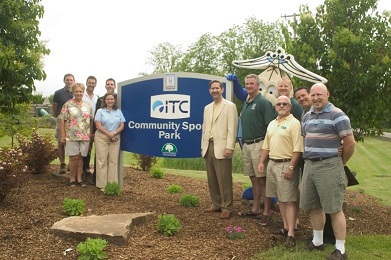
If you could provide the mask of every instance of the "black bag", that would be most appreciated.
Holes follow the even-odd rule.
[[[347,177],[348,181],[348,186],[347,184],[348,188],[350,186],[358,185],[359,183],[356,178],[354,174],[352,173],[348,167],[349,166],[344,166],[345,173]]]

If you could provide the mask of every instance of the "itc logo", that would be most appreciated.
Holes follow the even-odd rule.
[[[170,94],[163,95],[159,95],[151,96],[151,106],[150,115],[152,118],[169,119],[175,119],[190,118],[190,95]]]

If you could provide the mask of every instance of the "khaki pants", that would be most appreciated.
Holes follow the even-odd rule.
[[[118,183],[118,162],[120,146],[120,139],[115,142],[111,142],[108,136],[103,134],[96,130],[95,137],[96,164],[96,186],[103,189],[108,182],[114,182]],[[115,137],[120,138],[120,134]]]
[[[232,163],[232,158],[224,159],[216,159],[214,152],[214,143],[209,141],[209,146],[204,158],[205,158],[207,173],[208,184],[210,195],[212,202],[216,208],[220,208],[226,210],[232,211],[233,203],[233,190]]]

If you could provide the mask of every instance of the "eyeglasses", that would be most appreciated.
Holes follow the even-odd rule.
[[[289,103],[284,103],[286,102],[282,103],[276,103],[276,106],[282,106],[280,105],[285,106],[289,105]]]

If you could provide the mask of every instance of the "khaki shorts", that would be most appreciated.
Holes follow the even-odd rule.
[[[284,172],[289,166],[290,162],[283,162],[279,163],[271,161],[269,161],[267,172],[266,185],[266,197],[277,197],[280,202],[294,202],[298,201],[300,196],[299,189],[299,178],[300,172],[299,167],[295,167],[292,178],[289,180],[284,178]]]
[[[66,141],[65,147],[65,151],[66,155],[71,156],[75,156],[81,154],[81,156],[86,157],[88,153],[89,149],[90,141]]]
[[[344,195],[347,185],[342,159],[340,156],[318,161],[305,160],[302,182],[302,190],[300,202],[300,208],[301,208],[307,211],[309,210],[322,208],[326,214],[332,214],[342,211],[342,208],[344,199]]]
[[[252,144],[243,144],[242,154],[243,160],[243,172],[244,176],[246,176],[253,177],[251,176],[260,177],[266,177],[267,173],[267,160],[264,165],[264,169],[265,169],[263,173],[258,172],[258,166],[260,159],[262,149],[263,141],[260,141],[260,142]]]

